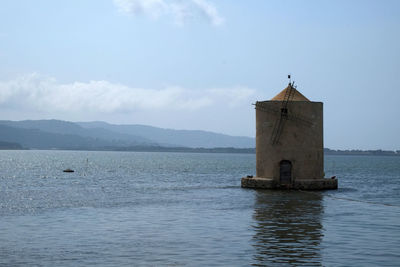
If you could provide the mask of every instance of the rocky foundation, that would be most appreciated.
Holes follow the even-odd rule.
[[[338,189],[338,181],[336,178],[332,179],[322,178],[322,179],[296,180],[289,184],[281,184],[277,181],[273,179],[269,178],[255,177],[243,177],[241,180],[241,188],[266,189],[285,189],[308,190],[321,190]]]

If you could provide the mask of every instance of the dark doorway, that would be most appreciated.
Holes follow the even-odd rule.
[[[290,161],[286,160],[282,160],[280,163],[280,183],[283,184],[291,184],[292,176],[291,178],[292,170],[292,165]]]

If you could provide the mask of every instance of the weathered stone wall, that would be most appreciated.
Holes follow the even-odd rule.
[[[301,180],[320,179],[324,177],[323,154],[323,102],[299,101],[292,101],[288,103],[288,119],[286,120],[278,143],[273,145],[271,141],[271,136],[273,131],[274,125],[278,120],[280,116],[281,101],[264,101],[257,103],[263,107],[256,109],[256,156],[257,160],[256,165],[257,177],[271,178],[279,182],[280,162],[283,160],[289,160],[292,164],[292,181]],[[297,116],[297,120],[292,118]]]

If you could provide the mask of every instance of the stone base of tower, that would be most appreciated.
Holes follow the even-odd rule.
[[[241,180],[241,187],[245,188],[262,189],[285,189],[308,190],[321,190],[338,189],[338,181],[336,178],[332,179],[328,179],[324,178],[320,179],[297,180],[290,184],[281,184],[277,181],[271,178],[253,177],[243,177]]]

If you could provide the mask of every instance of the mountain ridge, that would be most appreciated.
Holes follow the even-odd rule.
[[[120,125],[116,124],[112,124],[96,121],[98,122],[77,122],[77,124],[83,127],[88,128],[96,127],[100,126],[106,129],[125,134],[131,134],[135,133],[140,136],[145,136],[159,144],[165,146],[181,146],[194,148],[199,147],[207,148],[218,147],[225,147],[246,148],[255,147],[255,139],[250,137],[234,136],[201,130],[182,130],[162,128],[152,126],[137,124],[124,124]]]
[[[79,148],[102,149],[109,147],[114,147],[118,150],[129,147],[177,147],[200,148],[255,148],[255,138],[245,137],[239,137],[199,130],[183,130],[165,129],[152,126],[142,125],[117,125],[99,121],[93,122],[74,122],[58,120],[26,120],[20,121],[0,120],[0,141],[20,143],[23,147],[29,148],[48,149],[71,149]]]

